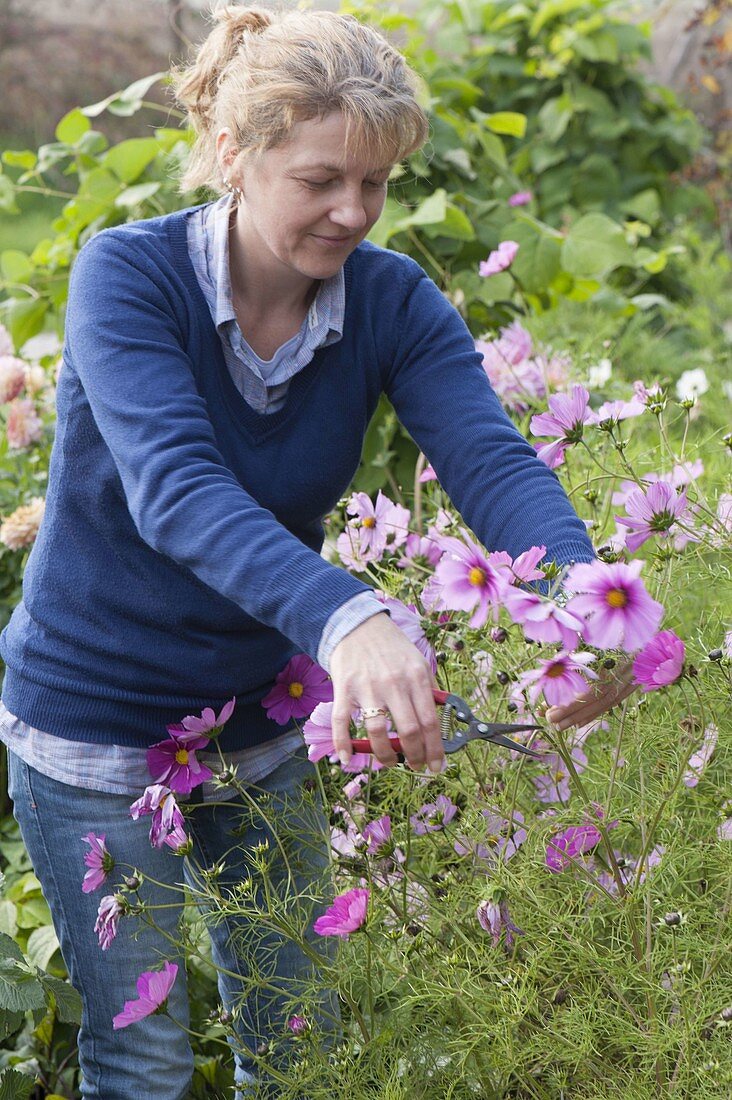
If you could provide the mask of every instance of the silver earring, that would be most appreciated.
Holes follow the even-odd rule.
[[[231,183],[227,176],[223,176],[223,182],[227,190],[234,195],[236,202],[240,203],[244,197],[244,193],[242,188]]]

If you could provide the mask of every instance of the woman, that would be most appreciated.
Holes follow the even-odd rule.
[[[273,725],[259,702],[291,655],[303,650],[332,674],[336,744],[344,760],[349,756],[348,714],[356,706],[367,708],[370,738],[383,764],[396,762],[386,736],[385,711],[390,712],[411,768],[440,770],[442,755],[428,666],[363,582],[321,558],[322,520],[344,493],[357,467],[365,429],[384,391],[472,530],[487,546],[515,554],[540,543],[558,564],[593,559],[592,547],[558,482],[499,408],[463,321],[415,261],[364,241],[382,211],[390,169],[427,137],[427,121],[415,97],[416,81],[400,54],[372,29],[333,13],[225,8],[192,66],[176,73],[175,89],[198,134],[181,190],[207,185],[222,194],[217,202],[100,232],[83,246],[73,267],[45,520],[26,569],[23,598],[4,634],[3,738],[8,746],[15,811],[54,919],[67,967],[85,1002],[79,1045],[84,1097],[136,1100],[153,1086],[159,1099],[185,1096],[192,1068],[187,1036],[165,1015],[113,1032],[110,1020],[133,991],[139,971],[170,951],[167,940],[127,919],[104,957],[93,934],[96,900],[80,891],[79,837],[103,833],[116,859],[141,868],[160,883],[158,901],[179,877],[179,863],[147,844],[146,831],[129,818],[129,800],[149,782],[144,750],[184,715],[238,700],[221,742],[241,777],[282,800],[310,769],[296,733]],[[213,863],[232,846],[234,812],[207,783],[189,826],[200,863]],[[252,1051],[283,1027],[275,1005],[263,1008],[247,997],[237,1016],[242,1045]],[[224,1005],[232,1007],[241,989],[226,926],[211,931]],[[599,713],[618,698],[618,688],[553,715],[564,724]],[[185,1024],[188,1004],[182,967],[168,1001],[170,1014]],[[295,951],[281,950],[278,977],[295,979],[307,965]],[[255,1059],[238,1057],[237,1082],[255,1084]],[[178,909],[161,909],[164,930],[174,933]],[[242,851],[258,839],[255,828],[239,843]]]

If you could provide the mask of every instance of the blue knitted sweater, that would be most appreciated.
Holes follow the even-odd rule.
[[[592,546],[555,475],[542,463],[499,406],[462,319],[414,260],[364,241],[345,263],[346,307],[343,339],[317,351],[312,362],[292,380],[284,408],[270,415],[257,414],[237,392],[224,362],[221,345],[188,256],[184,211],[101,231],[81,248],[71,274],[63,365],[59,376],[57,433],[51,459],[45,517],[27,565],[22,600],[0,640],[7,669],[2,698],[10,711],[38,729],[69,739],[144,746],[165,736],[165,725],[236,696],[238,703],[221,745],[228,750],[255,744],[282,733],[259,702],[295,651],[316,655],[322,632],[332,612],[367,585],[321,557],[323,519],[346,490],[358,466],[364,433],[384,391],[468,525],[489,549],[505,549],[514,556],[532,545],[546,544],[548,559],[592,560]]]

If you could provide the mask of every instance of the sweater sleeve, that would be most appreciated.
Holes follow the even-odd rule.
[[[199,393],[180,329],[186,318],[177,318],[169,284],[162,279],[144,246],[133,250],[112,229],[93,238],[78,253],[70,281],[66,331],[66,358],[78,375],[98,429],[118,471],[130,515],[140,537],[155,550],[192,571],[205,584],[232,601],[258,621],[275,628],[316,660],[322,633],[333,613],[353,596],[373,590],[302,543],[248,493],[223,461],[203,396]]]
[[[546,560],[556,560],[558,564],[594,560],[594,550],[581,520],[576,514],[555,473],[536,457],[535,451],[506,414],[488,380],[473,339],[463,320],[430,278],[421,273],[404,303],[398,327],[400,335],[386,388],[397,415],[435,469],[440,482],[469,527],[490,551],[505,550],[513,557],[533,546],[546,545]]]

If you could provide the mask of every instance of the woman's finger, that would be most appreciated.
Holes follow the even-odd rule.
[[[632,666],[629,664],[621,669],[611,682],[601,683],[579,696],[570,703],[560,707],[552,707],[547,712],[547,719],[561,731],[573,726],[586,725],[622,701],[635,691],[637,686],[633,681]]]

